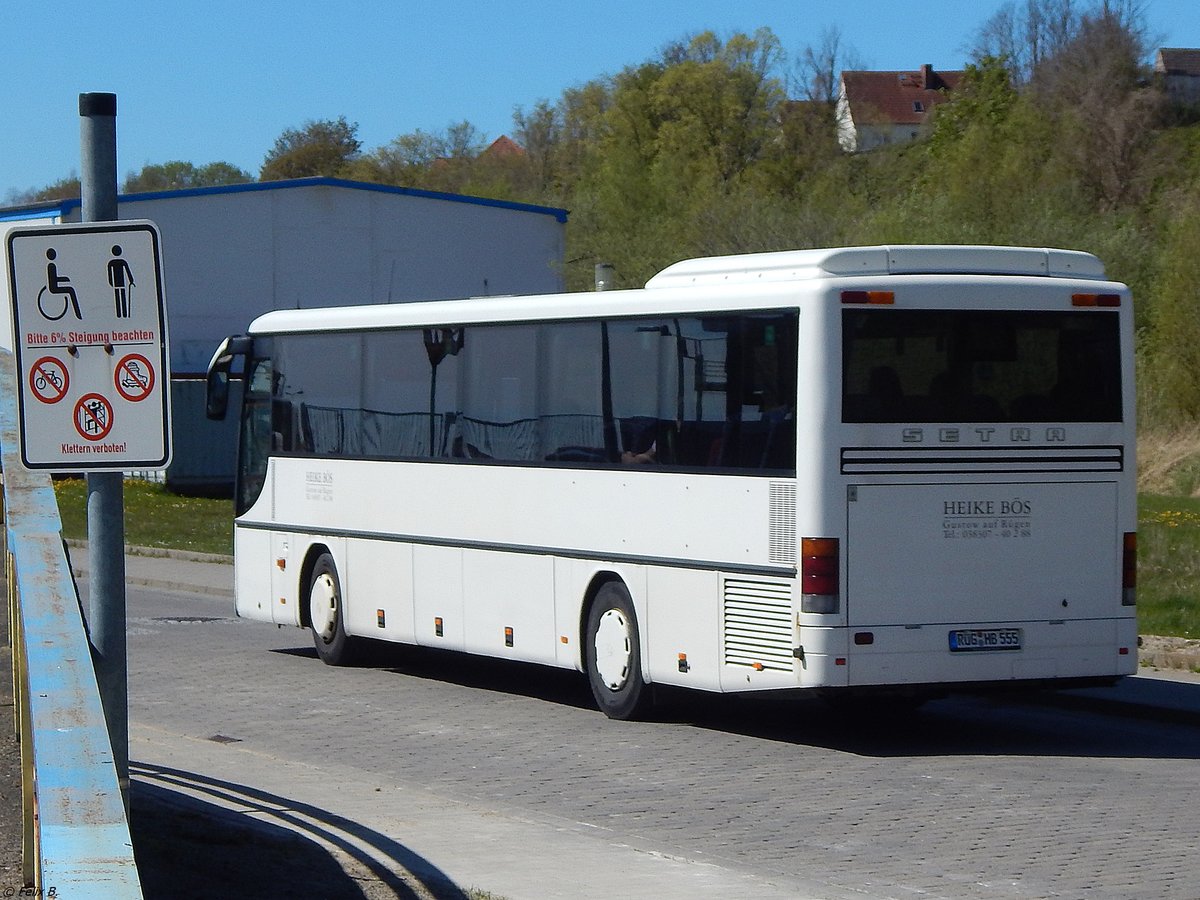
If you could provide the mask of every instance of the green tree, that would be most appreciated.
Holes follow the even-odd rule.
[[[689,176],[700,175],[715,178],[720,185],[727,185],[760,160],[772,136],[780,105],[786,97],[778,74],[782,55],[778,39],[767,29],[761,29],[752,36],[737,33],[723,43],[709,31],[694,37],[686,47],[672,48],[667,55],[678,60],[664,68],[649,90],[649,100],[658,123],[656,153],[664,165],[675,167],[682,163]]]
[[[561,194],[562,187],[559,157],[563,143],[563,125],[561,111],[547,101],[541,100],[528,113],[519,106],[513,113],[514,137],[525,151],[523,188],[533,195],[545,198]]]
[[[978,61],[990,57],[1004,60],[1012,75],[1014,84],[1027,85],[1047,61],[1055,56],[1076,36],[1079,25],[1080,13],[1078,0],[1025,0],[1020,6],[1012,0],[1008,0],[979,28],[971,55]]]
[[[1054,111],[1070,146],[1081,181],[1104,208],[1115,208],[1140,198],[1139,161],[1148,148],[1151,135],[1166,112],[1162,94],[1150,84],[1150,72],[1144,61],[1147,51],[1139,10],[1131,4],[1104,3],[1095,11],[1082,16],[1076,35],[1036,71],[1034,84],[1036,95]]]
[[[792,97],[834,108],[838,98],[841,70],[859,70],[863,65],[854,49],[844,46],[842,34],[838,27],[823,28],[818,45],[807,45],[801,52],[795,78],[796,84],[791,91]]]
[[[122,188],[123,193],[135,193],[207,187],[253,182],[253,177],[248,173],[227,162],[214,162],[198,167],[187,161],[170,161],[162,164],[147,164],[140,172],[128,174]]]
[[[1008,2],[981,28],[975,51],[980,60],[988,56],[1005,59],[1016,85],[1025,87],[1054,122],[1077,180],[1105,210],[1141,200],[1147,185],[1138,179],[1139,161],[1152,142],[1152,135],[1166,112],[1161,93],[1151,85],[1146,59],[1149,46],[1144,0],[1099,0],[1086,5],[1070,0],[1027,0],[1023,11]]]
[[[443,132],[416,131],[398,136],[386,145],[352,160],[342,173],[351,179],[393,185],[454,192],[463,190],[470,182],[474,161],[486,146],[482,134],[466,120],[449,125]]]
[[[67,199],[76,199],[81,197],[81,185],[80,178],[74,173],[44,187],[22,192],[10,192],[8,202],[14,205],[31,204],[40,202]]]
[[[398,136],[387,144],[357,158],[347,168],[347,176],[356,180],[407,187],[419,186],[433,162],[442,156],[444,149],[444,142],[434,135],[418,130],[411,133]]]
[[[301,129],[286,129],[266,156],[259,177],[264,181],[281,180],[314,176],[337,177],[345,175],[349,167],[360,155],[361,143],[357,136],[357,123],[348,123],[344,116],[334,120],[307,121]]]
[[[239,184],[253,182],[254,178],[250,173],[230,163],[223,161],[216,161],[202,166],[197,169],[195,179],[195,187],[206,187]]]
[[[739,202],[750,200],[754,191],[745,185],[755,180],[773,149],[784,92],[779,72],[783,57],[776,37],[765,28],[751,36],[737,34],[723,41],[709,31],[667,46],[657,59],[625,69],[614,78],[604,101],[590,104],[599,114],[586,120],[592,147],[575,157],[585,163],[571,199],[574,223],[569,254],[583,263],[579,271],[582,284],[590,282],[590,264],[603,259],[618,262],[618,282],[635,285],[669,262],[719,243],[712,229],[737,196]]]
[[[1164,204],[1166,224],[1159,241],[1160,276],[1154,286],[1154,299],[1150,311],[1150,327],[1143,332],[1140,349],[1143,365],[1143,379],[1153,388],[1138,391],[1144,402],[1139,413],[1143,421],[1158,425],[1179,425],[1200,419],[1200,318],[1197,307],[1197,287],[1200,282],[1200,218],[1200,184],[1195,182],[1186,189],[1174,193]]]

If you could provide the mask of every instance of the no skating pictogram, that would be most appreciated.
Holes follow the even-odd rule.
[[[116,368],[114,376],[115,387],[121,396],[130,402],[139,402],[149,397],[153,389],[155,378],[152,364],[145,356],[138,354],[129,354],[121,359]]]

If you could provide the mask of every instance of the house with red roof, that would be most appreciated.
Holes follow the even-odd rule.
[[[1177,105],[1191,107],[1200,105],[1200,49],[1188,48],[1162,48],[1157,51],[1154,68],[1156,76],[1160,79],[1171,102]]]
[[[890,144],[905,143],[917,137],[928,121],[933,108],[945,100],[961,81],[964,72],[936,72],[931,65],[923,65],[918,71],[844,71],[841,76],[836,111],[839,144],[848,152],[859,152]]]
[[[506,135],[502,135],[494,141],[480,154],[480,158],[491,158],[502,159],[521,158],[526,155],[526,151],[517,143]]]

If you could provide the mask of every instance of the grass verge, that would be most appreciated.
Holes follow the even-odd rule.
[[[1200,499],[1143,494],[1139,498],[1138,549],[1138,607],[1139,629],[1142,633],[1200,639]]]
[[[163,485],[127,479],[124,484],[125,542],[133,545],[221,554],[231,554],[233,509],[231,500],[184,496],[167,491]],[[85,540],[87,536],[87,486],[84,478],[65,478],[54,482],[65,538]]]

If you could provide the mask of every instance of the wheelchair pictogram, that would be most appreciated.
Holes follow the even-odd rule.
[[[82,320],[77,293],[68,276],[59,275],[56,259],[57,254],[54,248],[48,248],[45,255],[48,261],[46,269],[47,273],[46,284],[38,293],[37,306],[40,314],[52,322],[63,318],[70,309],[77,320]]]

